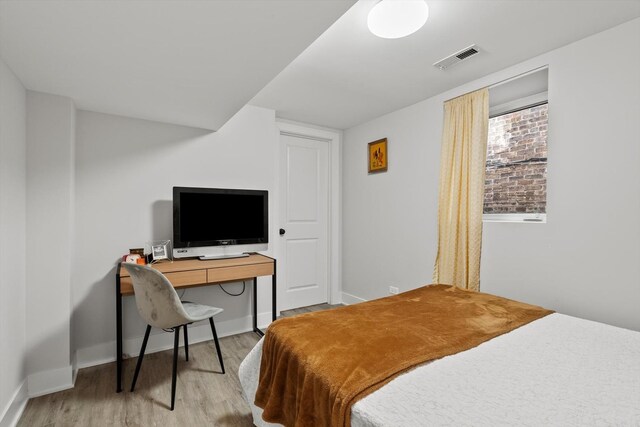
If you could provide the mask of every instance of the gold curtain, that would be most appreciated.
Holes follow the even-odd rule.
[[[489,118],[488,89],[485,88],[445,102],[440,174],[438,220],[438,248],[433,277],[434,283],[449,284],[466,289],[479,290],[485,168]]]

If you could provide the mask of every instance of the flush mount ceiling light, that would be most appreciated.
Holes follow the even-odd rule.
[[[428,4],[423,0],[382,0],[373,7],[369,13],[367,21],[369,30],[375,35],[382,38],[393,39],[407,36],[417,31],[426,23],[429,13]]]

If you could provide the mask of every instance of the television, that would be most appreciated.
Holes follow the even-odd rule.
[[[206,259],[226,258],[248,256],[245,252],[253,252],[267,249],[268,239],[268,191],[258,190],[180,187],[173,187],[173,250],[174,258],[198,257]]]

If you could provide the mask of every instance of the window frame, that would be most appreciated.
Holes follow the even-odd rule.
[[[546,213],[511,213],[491,214],[487,214],[483,213],[483,222],[493,222],[536,223],[538,224],[547,222],[547,217]]]
[[[489,119],[533,107],[549,103],[548,98],[548,92],[544,91],[533,95],[521,98],[505,103],[491,107],[489,113]],[[538,224],[543,224],[547,222],[547,213],[483,213],[482,218],[483,222],[525,223]]]

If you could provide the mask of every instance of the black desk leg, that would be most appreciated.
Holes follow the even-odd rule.
[[[254,332],[261,336],[265,334],[258,328],[257,323],[257,277],[254,277],[253,280],[253,314],[252,312],[253,330]]]
[[[120,265],[118,265],[118,271],[116,275],[116,329],[117,327],[116,336],[116,365],[116,384],[117,382],[116,392],[118,393],[122,391],[122,316],[122,300],[120,278],[119,272],[120,270]]]
[[[277,317],[276,302],[276,261],[274,258],[273,263],[273,267],[274,271],[272,277],[272,321],[275,321]]]

